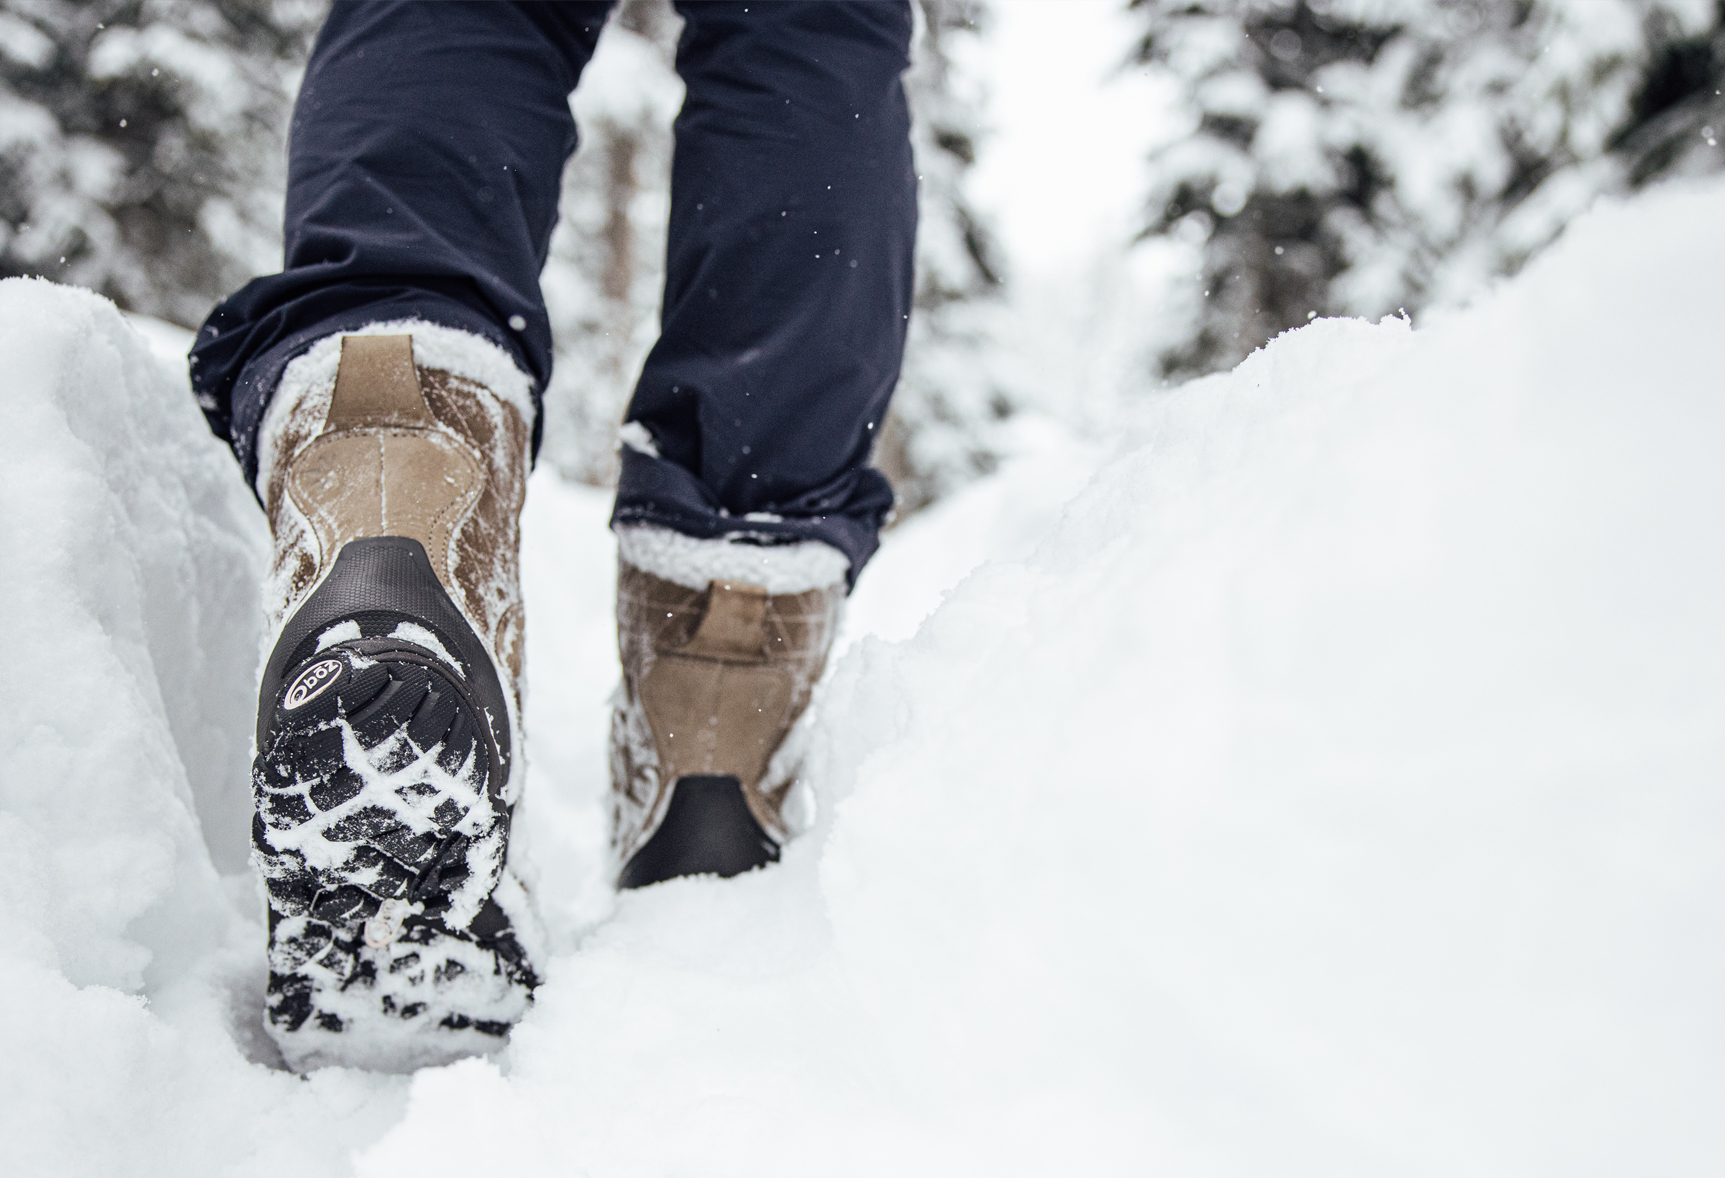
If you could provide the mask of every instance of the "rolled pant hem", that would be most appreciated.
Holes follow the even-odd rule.
[[[836,549],[848,559],[847,588],[853,588],[858,574],[878,547],[878,532],[893,504],[893,493],[884,475],[870,467],[857,472],[849,491],[834,511],[806,515],[767,513],[733,515],[711,501],[711,496],[692,474],[668,460],[625,449],[611,527],[653,524],[699,539],[724,539],[771,546],[816,540]]]

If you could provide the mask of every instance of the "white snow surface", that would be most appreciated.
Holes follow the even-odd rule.
[[[609,628],[614,557],[601,494],[535,477],[524,527],[529,633],[529,785],[516,828],[555,950],[536,1006],[502,1054],[398,1078],[330,1068],[303,1079],[279,1070],[261,1030],[262,909],[241,863],[263,532],[247,491],[193,409],[183,381],[99,298],[32,280],[0,282],[7,430],[0,434],[0,628],[0,1132],[7,1174],[724,1175],[919,1173],[1241,1175],[1702,1175],[1725,1169],[1725,793],[1725,410],[1716,340],[1725,309],[1725,184],[1669,188],[1583,218],[1550,253],[1472,307],[1421,322],[1319,321],[1281,338],[1231,372],[1153,397],[1117,428],[1115,448],[1052,443],[891,536],[852,600],[850,640],[820,701],[808,773],[818,817],[778,866],[734,881],[684,880],[617,897],[606,887],[603,738],[616,658]]]

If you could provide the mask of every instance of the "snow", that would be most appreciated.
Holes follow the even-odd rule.
[[[434,655],[460,677],[465,678],[465,673],[459,661],[446,649],[433,632],[426,628],[409,622],[403,622],[397,626],[390,636],[421,647]],[[324,639],[341,627],[333,627],[319,637],[319,649],[323,648]]]
[[[502,1054],[399,1077],[328,1068],[302,1079],[280,1070],[261,1028],[262,907],[243,865],[246,741],[259,658],[260,514],[172,368],[101,299],[31,279],[0,282],[0,351],[8,360],[0,460],[0,642],[0,1112],[8,1174],[349,1174],[1163,1173],[1173,1175],[1714,1174],[1723,1163],[1725,868],[1725,728],[1724,497],[1715,328],[1725,310],[1725,184],[1670,187],[1579,220],[1549,253],[1471,307],[1409,323],[1321,320],[1281,338],[1231,372],[1147,398],[1092,444],[1045,426],[999,474],[906,525],[864,575],[812,735],[813,827],[774,868],[732,881],[683,880],[618,897],[606,887],[603,742],[616,658],[609,629],[614,558],[602,493],[535,476],[525,522],[530,778],[517,829],[554,950],[537,1004]]]

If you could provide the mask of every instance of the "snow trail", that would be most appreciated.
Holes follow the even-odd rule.
[[[36,282],[0,282],[0,346],[9,360],[0,602],[11,668],[0,689],[0,1111],[17,1173],[755,1175],[944,1172],[1226,1175],[1717,1173],[1725,968],[1725,727],[1724,409],[1714,340],[1725,309],[1725,183],[1671,187],[1580,220],[1555,250],[1472,306],[1420,324],[1321,321],[1282,338],[1229,373],[1153,397],[1120,424],[1112,461],[1080,443],[1053,443],[892,536],[854,598],[850,640],[821,701],[810,772],[817,822],[775,868],[733,881],[687,880],[615,897],[603,864],[605,700],[615,676],[605,496],[536,475],[525,520],[530,778],[517,829],[557,950],[536,1007],[503,1055],[399,1078],[327,1070],[304,1081],[274,1070],[261,1032],[262,937],[255,894],[231,856],[244,756],[216,736],[249,729],[260,521],[182,391],[99,299]]]

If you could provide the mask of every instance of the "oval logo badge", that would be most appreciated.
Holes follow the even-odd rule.
[[[340,659],[321,660],[302,671],[289,688],[282,704],[284,710],[291,711],[303,706],[324,693],[338,678],[343,665]]]

